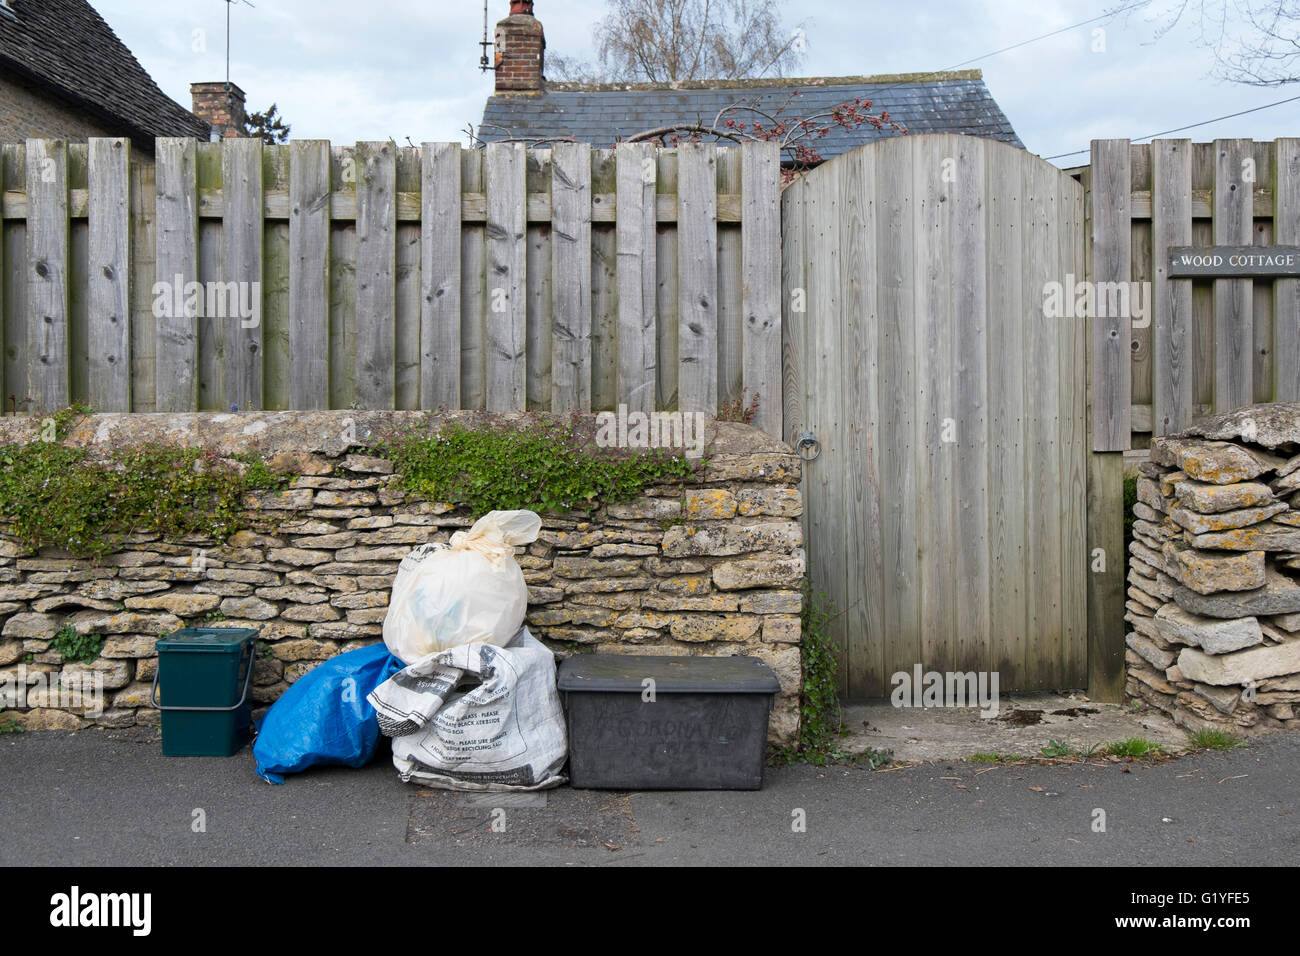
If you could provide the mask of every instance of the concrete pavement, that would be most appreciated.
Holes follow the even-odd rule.
[[[547,864],[607,866],[650,865],[1163,865],[1294,866],[1300,855],[1300,738],[1275,734],[1228,753],[1201,753],[1161,762],[992,765],[944,760],[886,771],[801,766],[768,770],[763,791],[610,793],[562,788],[541,797],[468,796],[403,785],[385,757],[361,770],[331,768],[308,772],[277,788],[257,778],[249,749],[232,758],[164,758],[154,735],[84,730],[80,733],[27,733],[0,737],[0,864],[6,865]],[[1104,812],[1105,832],[1094,831],[1099,810]]]

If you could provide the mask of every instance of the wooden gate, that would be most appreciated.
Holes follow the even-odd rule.
[[[926,671],[998,671],[1001,690],[1086,686],[1088,679],[1088,550],[1085,538],[1088,455],[1086,322],[1080,317],[1046,317],[1049,283],[1061,283],[1065,305],[1084,274],[1084,201],[1081,185],[1041,159],[998,142],[953,135],[896,137],[844,154],[789,186],[783,196],[785,431],[792,444],[808,431],[820,442],[820,456],[805,467],[805,528],[811,581],[841,612],[830,628],[841,657],[841,693],[850,697],[888,696],[892,674],[922,665]]]

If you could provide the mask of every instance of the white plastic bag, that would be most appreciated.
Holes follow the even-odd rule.
[[[453,534],[449,546],[435,543],[418,547],[403,559],[396,576],[383,629],[384,640],[391,653],[407,665],[463,644],[482,642],[503,646],[522,628],[529,594],[523,575],[514,558],[513,546],[534,542],[540,530],[540,516],[530,511],[493,511],[480,518],[469,531]]]
[[[505,647],[481,643],[466,644],[420,660],[389,678],[367,697],[377,714],[381,731],[392,738],[393,759],[403,781],[451,790],[539,790],[557,786],[567,779],[560,774],[567,757],[567,738],[564,717],[556,685],[555,656],[523,627]]]

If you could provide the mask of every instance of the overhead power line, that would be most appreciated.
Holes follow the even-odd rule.
[[[1184,126],[1130,139],[1133,142],[1138,142],[1192,129],[1229,119],[1257,112],[1300,100],[1300,94],[1286,99],[1190,124]],[[1090,152],[1091,147],[1045,157],[1046,161]]]
[[[1102,20],[1109,19],[1135,8],[1148,5],[1151,0],[1139,0],[1123,7],[1013,44],[957,63],[943,69],[920,74],[924,77],[935,77],[971,64],[1003,54],[1043,40],[1057,36]],[[894,83],[881,87],[882,92],[904,85],[904,83]]]
[[[1036,37],[1025,40],[981,56],[969,59],[948,68],[952,70],[1007,52],[1014,50],[1038,41],[1059,35],[1104,19],[1109,19],[1140,6],[1148,5],[1151,0],[1141,0],[1126,6]]]

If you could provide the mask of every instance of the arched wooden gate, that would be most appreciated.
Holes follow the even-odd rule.
[[[783,198],[785,437],[793,443],[806,430],[820,442],[821,456],[805,467],[805,527],[811,580],[843,612],[832,624],[832,637],[842,652],[841,693],[853,697],[888,696],[891,675],[904,670],[998,671],[1002,690],[1085,686],[1088,680],[1086,498],[1088,456],[1086,327],[1083,318],[1046,316],[1045,293],[1055,281],[1069,296],[1084,277],[1084,199],[1081,184],[1035,156],[998,142],[953,135],[893,137],[836,158],[786,188]]]

